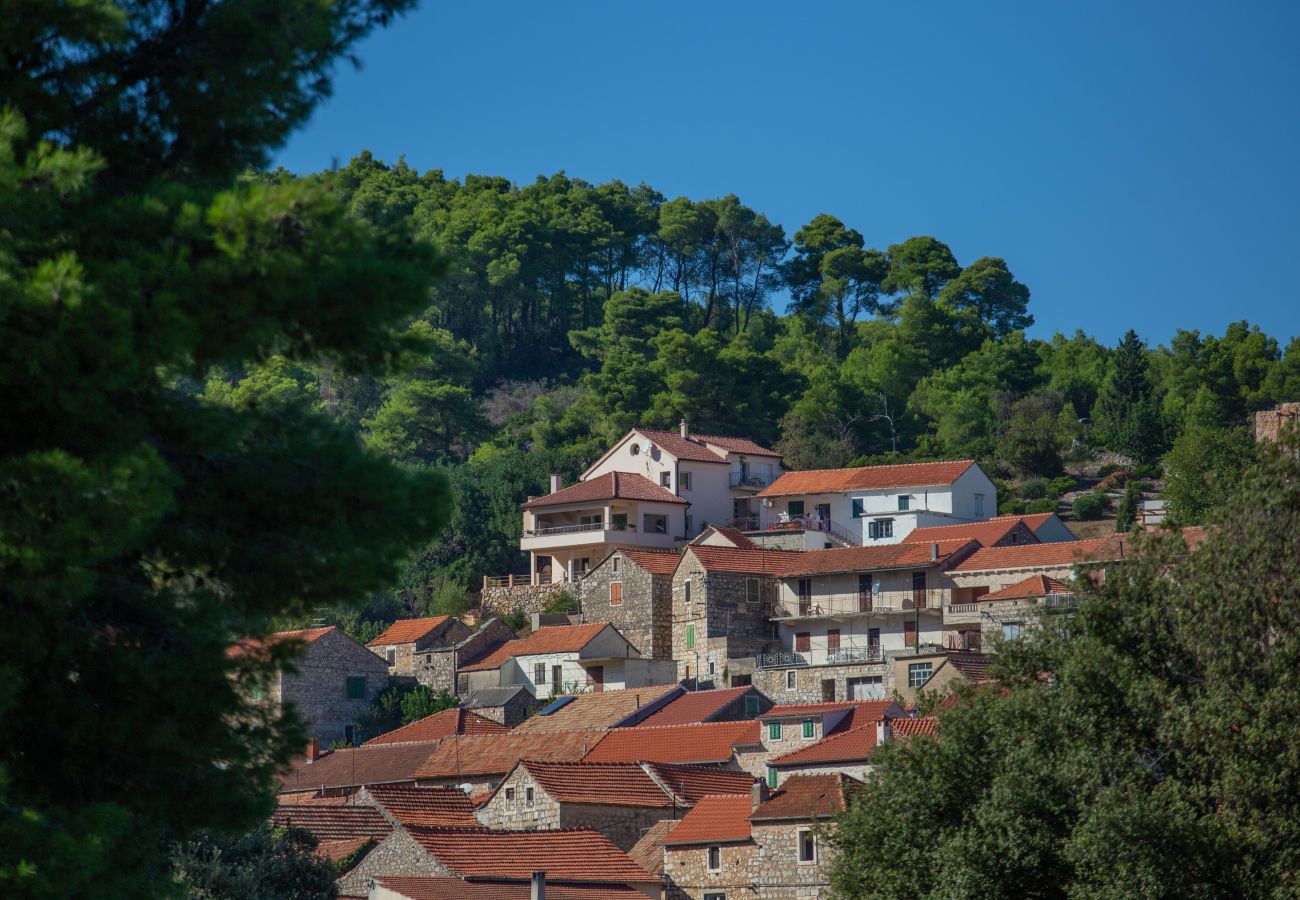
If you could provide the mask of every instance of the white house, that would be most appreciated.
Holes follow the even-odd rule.
[[[902,541],[913,529],[982,521],[997,513],[997,488],[974,461],[965,460],[826,470],[788,472],[757,494],[761,506],[759,526],[766,531],[802,530],[821,539],[823,535],[842,546],[868,546],[894,544]],[[822,547],[831,541],[808,545]]]
[[[566,487],[553,475],[550,493],[525,502],[521,549],[529,554],[532,584],[574,581],[613,549],[643,547],[667,548],[690,539],[705,528],[740,521],[747,527],[758,526],[756,494],[781,476],[780,455],[747,439],[693,434],[684,420],[676,432],[633,428],[580,476],[578,483]]]

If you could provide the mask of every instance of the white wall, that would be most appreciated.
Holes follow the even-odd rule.
[[[959,518],[971,521],[981,521],[997,515],[997,494],[996,487],[977,465],[972,465],[952,486],[953,501],[951,511]],[[977,495],[983,495],[982,509],[977,509],[975,499]]]
[[[672,473],[677,462],[674,456],[661,448],[656,447],[649,453],[631,453],[633,446],[646,441],[640,434],[633,433],[622,440],[605,459],[594,466],[584,477],[584,481],[612,472],[621,472],[641,474],[655,484],[660,485],[660,474],[665,471]]]
[[[729,485],[729,467],[720,461],[718,464],[688,461],[679,462],[679,471],[690,475],[691,488],[687,490],[675,482],[671,488],[677,495],[691,503],[688,513],[692,519],[692,530],[685,536],[693,537],[707,525],[727,525],[731,519],[731,493]]]

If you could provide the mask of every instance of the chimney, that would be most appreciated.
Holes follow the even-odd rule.
[[[938,542],[931,543],[930,561],[937,561],[939,558],[939,552],[940,548]]]
[[[531,881],[530,900],[545,900],[545,875],[544,871],[534,871],[531,875]]]
[[[554,493],[558,491],[562,488],[562,475],[558,473],[552,473],[550,476],[550,492]]]
[[[689,439],[690,433],[689,425],[686,419],[682,418],[679,423],[679,431],[681,439]]]
[[[761,803],[768,799],[766,789],[766,783],[762,781],[755,781],[751,788],[751,806],[752,810],[757,810]]]
[[[316,761],[320,755],[320,745],[318,739],[314,738],[310,738],[307,743],[306,750],[306,761],[309,763]]]
[[[879,746],[889,743],[891,738],[891,734],[887,717],[883,716],[876,722],[877,730],[876,738],[878,747]]]

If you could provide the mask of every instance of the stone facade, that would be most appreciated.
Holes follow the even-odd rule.
[[[543,704],[521,687],[501,703],[470,703],[465,707],[484,717],[504,725],[508,728],[513,728],[533,715]],[[471,698],[478,696],[471,694]]]
[[[753,890],[750,884],[757,846],[751,841],[718,844],[721,865],[717,872],[708,869],[708,845],[665,846],[665,861],[664,878],[666,886],[666,900],[702,900],[705,894],[722,893],[729,900],[752,900],[761,896]]]
[[[416,641],[384,645],[372,645],[371,649],[387,661],[387,651],[393,650],[394,660],[389,666],[390,674],[396,676],[416,676],[418,681],[417,668],[418,662],[425,651],[450,647],[472,635],[471,629],[458,619],[451,618]]]
[[[583,622],[608,622],[614,625],[645,658],[673,659],[672,632],[672,576],[652,574],[619,551],[615,551],[587,574],[579,585]],[[617,605],[611,604],[612,584],[619,584],[621,602]]]
[[[388,668],[384,660],[339,629],[334,628],[307,644],[304,653],[294,664],[295,671],[280,672],[266,700],[283,706],[292,704],[304,722],[308,736],[326,746],[349,737],[357,718],[389,684]],[[360,684],[359,696],[349,697],[349,687]]]
[[[751,860],[749,875],[755,890],[754,896],[763,900],[809,900],[829,896],[829,872],[834,859],[834,846],[826,833],[827,825],[805,821],[772,823],[753,822],[752,827],[753,840],[756,848]],[[811,862],[801,861],[799,851],[800,831],[812,830],[814,836],[815,860]]]
[[[486,804],[477,811],[476,815],[483,824],[489,828],[505,830],[553,830],[561,827],[561,806],[538,785],[523,766],[515,766]],[[531,789],[533,795],[531,804],[527,796]]]
[[[850,696],[850,681],[861,679],[880,679],[880,698],[889,696],[893,689],[890,667],[884,662],[841,665],[758,669],[753,676],[753,686],[778,703],[805,703],[829,700],[872,699]],[[859,691],[873,687],[874,681],[860,681]],[[794,684],[793,690],[789,686],[792,677]],[[832,682],[828,692],[826,682]]]
[[[386,875],[415,876],[451,876],[455,874],[443,865],[401,828],[397,828],[368,853],[362,861],[338,880],[341,896],[363,897],[368,895],[368,881],[374,877]]]
[[[804,551],[809,549],[808,540],[803,529],[781,529],[761,532],[749,532],[745,535],[753,542],[764,549],[770,549],[796,551]]]
[[[426,650],[416,654],[414,660],[414,674],[417,681],[436,691],[445,690],[453,694],[460,695],[465,693],[457,683],[456,674],[460,666],[481,656],[496,646],[517,637],[513,631],[497,618],[487,620],[476,632],[469,633],[467,628],[457,643]]]
[[[512,584],[485,584],[482,590],[480,600],[481,615],[485,617],[506,615],[517,608],[528,614],[543,612],[555,594],[562,592],[574,593],[574,585],[567,583],[562,583],[531,585],[527,576],[520,576],[523,581]]]
[[[1290,402],[1281,404],[1272,410],[1262,410],[1255,413],[1255,441],[1278,441],[1283,425],[1295,427],[1300,420],[1300,402]]]
[[[724,687],[729,685],[728,660],[734,657],[753,657],[774,643],[774,626],[769,622],[777,599],[777,583],[771,576],[707,572],[688,548],[674,575],[672,585],[673,607],[672,658],[677,661],[678,680],[693,680],[701,687]],[[757,585],[757,601],[749,599],[753,594],[751,582]]]

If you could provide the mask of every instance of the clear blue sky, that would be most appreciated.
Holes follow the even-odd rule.
[[[1032,290],[1035,336],[1080,327],[1110,343],[1131,326],[1150,341],[1165,342],[1178,326],[1222,333],[1227,322],[1245,317],[1284,341],[1300,333],[1296,265],[1300,252],[1300,2],[880,2],[785,4],[762,2],[612,2],[427,3],[359,46],[362,69],[340,66],[333,95],[275,159],[298,173],[319,170],[368,149],[389,162],[403,155],[416,168],[505,176],[521,183],[559,170],[595,182],[616,178],[699,199],[734,193],[792,233],[818,212],[834,213],[880,248],[914,234],[932,234],[949,244],[963,265],[982,255],[1000,255]]]

